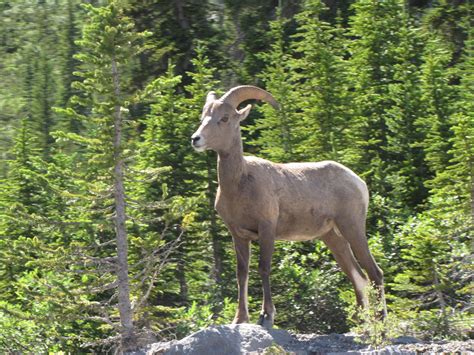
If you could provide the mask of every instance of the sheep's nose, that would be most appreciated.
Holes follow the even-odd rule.
[[[202,138],[199,136],[192,136],[191,139],[193,145],[194,145]]]

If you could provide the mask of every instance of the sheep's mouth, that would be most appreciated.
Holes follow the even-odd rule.
[[[206,150],[206,146],[204,144],[198,145],[200,144],[192,144],[192,147],[198,152],[202,152]]]

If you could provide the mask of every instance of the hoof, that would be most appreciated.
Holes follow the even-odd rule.
[[[272,316],[268,314],[260,314],[257,324],[267,329],[272,329],[273,327],[273,316]]]

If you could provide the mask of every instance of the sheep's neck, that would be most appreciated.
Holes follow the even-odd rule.
[[[222,152],[218,152],[218,179],[220,188],[223,193],[232,193],[237,191],[242,175],[244,175],[246,171],[246,163],[243,156],[243,147],[241,138],[239,136],[233,143],[229,151]]]

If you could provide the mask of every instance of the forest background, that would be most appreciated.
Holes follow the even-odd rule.
[[[190,137],[197,126],[206,93],[212,89],[221,93],[238,84],[252,84],[269,90],[281,104],[280,112],[259,103],[243,125],[245,152],[278,162],[333,160],[346,164],[367,181],[371,197],[367,230],[371,249],[384,271],[389,312],[406,333],[426,338],[466,338],[472,325],[472,268],[471,241],[474,213],[474,101],[472,5],[462,0],[339,0],[245,0],[93,1],[65,0],[1,0],[0,5],[0,352],[101,351],[113,348],[127,337],[131,342],[182,337],[207,325],[231,322],[236,304],[235,263],[230,236],[212,207],[216,188],[216,153],[196,154],[190,146]],[[277,311],[276,326],[301,332],[346,332],[351,325],[346,313],[355,300],[349,283],[322,242],[288,243],[278,243],[273,262],[272,288]],[[257,318],[261,289],[254,257],[249,288],[252,320]]]

